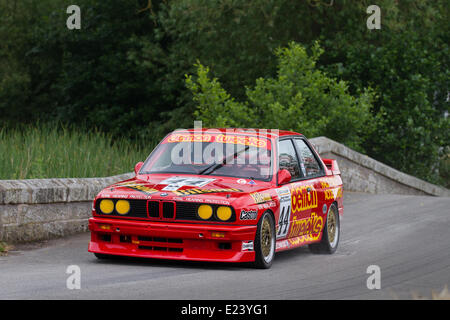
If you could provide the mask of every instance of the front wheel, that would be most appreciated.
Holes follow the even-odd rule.
[[[317,243],[311,244],[309,246],[310,251],[314,253],[326,253],[331,254],[335,252],[338,246],[340,235],[340,226],[339,213],[337,208],[335,204],[332,204],[329,209],[327,216],[326,223],[324,227],[321,242]]]
[[[255,239],[255,266],[258,268],[266,269],[271,267],[275,254],[275,225],[273,217],[269,212],[265,212],[260,219],[258,223],[257,228]]]

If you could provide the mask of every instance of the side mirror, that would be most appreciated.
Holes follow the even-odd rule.
[[[280,185],[288,183],[291,181],[291,176],[290,172],[286,169],[283,169],[278,172],[278,185]]]
[[[135,165],[134,169],[135,175],[137,175],[141,168],[144,163],[143,162],[139,162]]]

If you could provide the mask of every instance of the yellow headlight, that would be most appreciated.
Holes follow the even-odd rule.
[[[127,214],[130,210],[130,203],[126,200],[118,200],[116,204],[116,210],[119,214],[123,215]]]
[[[208,205],[200,205],[198,209],[198,215],[201,219],[205,220],[209,219],[212,215],[213,211],[212,207]]]
[[[112,200],[106,199],[102,199],[100,203],[100,209],[101,213],[108,214],[112,213],[112,212],[114,209],[114,204]]]
[[[220,220],[225,221],[229,220],[231,218],[232,214],[231,208],[223,206],[219,206],[221,207],[218,207],[217,212],[216,211],[217,216]]]

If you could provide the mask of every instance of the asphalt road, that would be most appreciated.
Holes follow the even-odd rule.
[[[37,245],[16,247],[9,255],[0,257],[0,299],[210,299],[411,299],[413,294],[430,297],[432,290],[439,291],[450,283],[450,198],[391,195],[373,195],[346,192],[344,199],[345,209],[340,243],[337,252],[332,255],[314,255],[305,247],[277,254],[271,269],[267,270],[254,269],[244,265],[181,262],[141,259],[98,260],[87,251],[89,234],[82,234]],[[69,290],[66,286],[68,265],[78,265],[81,271],[81,289]],[[368,275],[367,268],[371,265],[379,265],[381,289],[368,290],[367,283]]]

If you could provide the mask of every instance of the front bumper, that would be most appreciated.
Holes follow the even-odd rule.
[[[203,261],[228,262],[252,262],[255,258],[255,251],[243,250],[242,243],[255,240],[256,226],[211,225],[186,223],[173,223],[123,220],[93,217],[89,219],[89,229],[91,233],[91,240],[89,244],[89,252],[111,255],[152,258]],[[213,233],[219,233],[219,237],[213,237]]]

